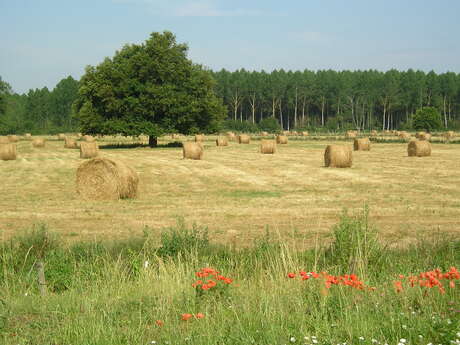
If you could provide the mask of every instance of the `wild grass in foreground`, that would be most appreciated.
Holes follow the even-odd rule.
[[[214,245],[208,241],[206,229],[195,227],[189,228],[182,224],[163,232],[159,248],[147,230],[144,236],[125,242],[85,243],[64,246],[43,225],[0,246],[0,343],[7,344],[236,344],[449,344],[460,342],[460,275],[450,267],[460,264],[460,242],[441,239],[431,243],[420,242],[404,249],[386,249],[377,239],[378,233],[369,223],[366,210],[361,214],[352,217],[344,213],[340,222],[333,230],[334,240],[331,246],[303,252],[295,251],[272,239],[269,233],[246,249]],[[48,293],[41,297],[37,286],[35,266],[37,261],[44,261]]]

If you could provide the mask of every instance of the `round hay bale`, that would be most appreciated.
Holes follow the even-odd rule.
[[[279,135],[276,138],[276,143],[279,144],[287,144],[288,142],[288,138],[287,136]]]
[[[270,134],[268,132],[264,131],[263,131],[259,134],[262,136],[267,136]]]
[[[96,140],[93,136],[89,135],[84,135],[83,138],[84,141],[89,143],[97,141]]]
[[[61,133],[59,134],[58,135],[58,140],[65,140],[66,138],[65,134]]]
[[[34,138],[32,141],[32,146],[35,148],[41,148],[45,147],[45,144],[46,142],[44,138]]]
[[[81,142],[80,145],[80,158],[85,159],[93,158],[97,157],[99,153],[98,144],[95,142]]]
[[[19,137],[16,135],[8,135],[8,138],[11,143],[14,143],[19,141]]]
[[[371,136],[377,136],[378,134],[379,133],[375,130],[372,130],[371,132]]]
[[[356,138],[357,134],[357,132],[353,131],[347,131],[346,134],[346,138]]]
[[[25,133],[24,135],[24,139],[29,140],[30,140],[32,136],[31,133]]]
[[[283,131],[282,134],[286,136],[287,136],[291,133],[288,131]]]
[[[218,137],[216,140],[216,146],[228,146],[228,139],[225,137]]]
[[[227,132],[226,134],[227,138],[231,141],[235,140],[236,136],[233,132]]]
[[[276,141],[274,140],[261,140],[260,148],[260,152],[263,154],[274,154],[276,151]]]
[[[195,136],[195,142],[203,142],[205,140],[205,136],[202,134],[198,134],[196,135]]]
[[[429,133],[421,132],[418,137],[419,140],[426,141],[430,141],[431,139],[431,134]]]
[[[298,132],[296,131],[292,131],[291,130],[290,135],[294,136],[298,136]]]
[[[241,144],[249,144],[250,142],[250,136],[245,134],[241,134],[237,136],[238,143]]]
[[[352,151],[350,146],[346,145],[327,145],[324,155],[325,165],[327,167],[347,168],[352,166]]]
[[[77,169],[76,178],[77,192],[84,200],[116,200],[130,198],[135,198],[137,195],[139,178],[137,174],[133,169],[121,162],[105,158],[95,158],[81,164]]]
[[[74,149],[78,149],[79,148],[77,144],[76,140],[72,139],[73,138],[68,138],[66,137],[65,139],[64,148]]]
[[[202,145],[201,142],[184,142],[183,145],[183,159],[186,159],[201,160],[203,157],[204,150]]]
[[[443,132],[443,136],[448,140],[452,139],[452,137],[453,139],[455,135],[454,131],[448,131],[444,133]]]
[[[411,136],[410,134],[405,131],[401,131],[399,134],[399,138],[405,140],[410,140]]]
[[[6,136],[0,136],[0,144],[9,144],[10,142],[9,138]]]
[[[413,140],[415,141],[410,141],[408,145],[408,156],[411,157],[420,157],[431,156],[431,145],[429,141],[417,141]]]
[[[3,161],[10,160],[16,160],[17,157],[16,144],[12,143],[7,143],[9,144],[0,144],[0,160],[5,160]]]
[[[354,150],[357,151],[370,151],[370,142],[369,138],[357,138],[355,139],[354,140]]]
[[[309,132],[308,131],[304,131],[300,133],[302,134],[300,135],[305,136],[309,136]]]

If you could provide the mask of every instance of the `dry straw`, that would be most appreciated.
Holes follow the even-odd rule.
[[[352,166],[352,153],[351,146],[345,145],[327,145],[324,155],[325,165],[327,167],[347,168]]]
[[[454,139],[455,133],[452,131],[448,131],[444,133],[443,136],[448,140],[452,139],[453,137]]]
[[[431,139],[431,134],[429,133],[421,132],[418,137],[419,140],[428,141]]]
[[[228,141],[226,137],[218,137],[216,140],[216,146],[228,146]]]
[[[241,144],[249,144],[250,142],[250,136],[245,134],[241,134],[237,136],[238,143]]]
[[[370,151],[370,142],[369,138],[361,138],[359,139],[354,139],[354,150],[357,151]]]
[[[24,139],[29,140],[30,140],[32,136],[31,133],[25,133],[24,135]]]
[[[3,161],[10,160],[16,160],[17,157],[16,144],[10,143],[6,144],[0,144],[0,160],[5,160]]]
[[[184,142],[183,145],[183,159],[186,159],[201,160],[203,157],[204,150],[202,145],[201,142]]]
[[[96,140],[93,136],[89,135],[85,135],[84,137],[83,135],[83,140],[89,143],[95,142]]]
[[[260,152],[263,154],[274,154],[276,151],[276,141],[274,140],[261,140],[260,148]]]
[[[282,135],[278,135],[276,138],[276,143],[279,144],[286,144],[288,143],[288,139],[287,136]]]
[[[78,149],[78,147],[77,143],[74,139],[70,138],[65,138],[64,148],[74,149]]]
[[[267,136],[270,134],[268,132],[264,131],[262,131],[260,135],[263,136]]]
[[[371,133],[372,136],[377,136],[378,134],[379,133],[375,130],[372,130]]]
[[[205,138],[204,135],[200,134],[196,134],[198,135],[195,135],[195,142],[203,142]]]
[[[105,158],[95,158],[81,164],[77,170],[76,178],[77,192],[84,200],[115,200],[129,198],[135,198],[137,195],[139,178],[136,172],[130,167],[121,162]]]
[[[309,136],[309,132],[308,131],[304,131],[300,133],[302,134],[300,135],[305,136]]]
[[[230,141],[236,140],[235,139],[236,135],[232,132],[227,132],[226,135]]]
[[[11,143],[14,143],[19,141],[19,137],[16,135],[8,135],[8,138]]]
[[[98,144],[95,142],[81,142],[80,145],[80,158],[86,159],[93,158],[97,157],[99,153]]]
[[[32,146],[36,148],[41,148],[45,147],[45,139],[43,138],[34,138],[32,141]]]
[[[58,140],[65,140],[66,138],[65,134],[60,133],[59,135],[58,133]]]
[[[409,140],[411,138],[410,134],[405,131],[401,131],[400,133],[399,131],[399,138],[405,140]]]
[[[429,141],[416,141],[414,140],[409,142],[408,147],[408,156],[411,157],[420,157],[431,156],[431,145]]]
[[[346,134],[346,138],[356,138],[357,134],[357,132],[353,131],[347,131]]]
[[[9,138],[5,136],[0,136],[0,144],[9,144],[10,142]]]

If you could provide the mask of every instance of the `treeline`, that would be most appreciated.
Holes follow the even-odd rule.
[[[228,117],[234,121],[257,123],[266,117],[275,117],[284,129],[321,128],[336,130],[351,128],[358,129],[412,129],[411,116],[418,109],[425,106],[433,106],[441,113],[443,126],[447,128],[460,128],[460,75],[452,72],[440,74],[410,70],[402,72],[395,70],[381,72],[373,70],[363,71],[342,71],[324,70],[315,72],[307,70],[294,72],[281,70],[276,70],[270,73],[264,72],[252,72],[243,69],[233,72],[223,70],[212,73],[217,82],[216,88],[218,95],[222,97],[228,109]]]
[[[78,129],[78,121],[72,117],[72,105],[77,95],[78,85],[78,81],[69,76],[58,83],[54,89],[50,91],[47,87],[40,89],[30,90],[25,94],[21,94],[13,93],[10,86],[5,82],[0,80],[0,134],[32,132],[36,134],[75,131]]]
[[[233,72],[225,71],[211,72],[216,81],[216,93],[223,99],[228,111],[228,119],[224,127],[249,128],[261,128],[257,124],[266,119],[276,119],[283,129],[289,130],[306,128],[310,130],[321,128],[326,130],[363,129],[412,129],[411,116],[418,109],[425,106],[431,106],[437,108],[442,117],[442,123],[445,128],[460,129],[460,75],[452,72],[440,74],[413,70],[401,71],[393,70],[382,72],[373,70],[361,71],[292,71],[276,70],[271,73],[241,70]],[[78,130],[78,122],[72,115],[72,104],[77,96],[78,82],[70,76],[60,81],[52,91],[46,88],[31,90],[26,94],[19,95],[12,92],[11,87],[0,79],[0,134],[28,132],[45,133],[72,131]],[[261,123],[274,128],[273,121]]]

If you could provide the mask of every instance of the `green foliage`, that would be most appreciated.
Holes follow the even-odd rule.
[[[421,130],[429,132],[440,129],[442,126],[441,116],[436,108],[432,107],[424,107],[419,109],[418,109],[414,115],[412,115],[412,121],[414,129]]]
[[[178,132],[186,134],[216,131],[225,113],[221,100],[214,95],[214,82],[209,72],[199,65],[193,64],[186,56],[188,47],[184,44],[178,44],[174,35],[166,31],[162,33],[152,33],[149,39],[142,44],[126,45],[111,58],[107,58],[96,67],[88,66],[81,80],[75,110],[83,132],[95,134],[120,134],[130,136],[143,134],[156,137],[168,132]]]
[[[277,133],[281,131],[281,127],[277,119],[273,117],[269,117],[262,119],[258,124],[258,126],[261,131],[265,131],[269,133]]]

